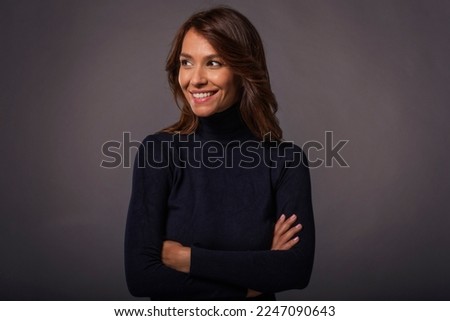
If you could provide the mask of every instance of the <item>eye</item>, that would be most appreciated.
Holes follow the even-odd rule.
[[[189,60],[185,59],[181,59],[180,61],[180,65],[184,67],[188,67],[192,66],[192,64]]]
[[[209,61],[207,65],[214,68],[218,68],[223,66],[223,63],[219,61],[215,60],[210,60],[212,61]]]

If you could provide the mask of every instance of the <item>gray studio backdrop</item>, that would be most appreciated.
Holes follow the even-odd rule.
[[[132,171],[128,168],[105,169],[100,167],[103,143],[112,140],[122,141],[123,132],[138,141],[177,119],[178,113],[167,86],[164,64],[171,40],[177,28],[192,12],[221,3],[229,4],[247,15],[260,32],[265,44],[273,88],[280,105],[279,117],[287,139],[302,145],[310,140],[325,143],[325,132],[333,131],[333,145],[340,140],[349,140],[340,153],[350,167],[324,166],[311,170],[315,215],[317,226],[317,253],[311,282],[308,289],[283,292],[278,298],[288,300],[345,299],[450,299],[449,211],[450,173],[448,169],[449,105],[450,3],[445,1],[145,1],[2,1],[0,9],[1,108],[0,117],[1,163],[0,242],[0,299],[133,300],[126,287],[123,263],[123,242]],[[315,151],[314,158],[325,158],[324,151]],[[132,161],[135,153],[133,148],[125,161]]]

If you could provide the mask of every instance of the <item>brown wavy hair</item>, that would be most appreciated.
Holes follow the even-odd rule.
[[[271,88],[262,41],[256,29],[246,17],[237,11],[228,7],[218,7],[194,14],[180,27],[174,39],[167,59],[166,68],[168,75],[168,81],[176,102],[181,111],[180,119],[174,124],[162,130],[173,133],[191,134],[198,128],[198,118],[193,112],[181,89],[178,80],[180,65],[180,55],[184,38],[187,32],[192,28],[208,40],[224,61],[240,79],[243,87],[240,102],[240,111],[243,120],[251,131],[257,138],[262,139],[270,132],[270,137],[278,140],[282,140],[282,132],[275,114],[279,107]]]

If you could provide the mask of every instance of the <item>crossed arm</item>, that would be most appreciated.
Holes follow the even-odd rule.
[[[125,269],[128,287],[132,295],[157,299],[218,299],[241,298],[248,296],[255,296],[259,293],[273,293],[289,289],[301,289],[308,285],[312,268],[314,253],[314,226],[310,187],[309,171],[305,165],[283,169],[276,173],[277,179],[274,184],[277,213],[295,213],[301,216],[301,227],[296,222],[297,218],[293,216],[289,217],[282,215],[275,224],[271,249],[250,251],[236,251],[210,250],[193,245],[189,248],[165,238],[165,217],[162,213],[167,213],[167,199],[170,192],[172,177],[170,168],[156,169],[136,166],[146,163],[147,150],[141,146],[137,155],[133,172],[133,185],[128,214],[125,241]],[[151,135],[146,140],[159,141],[158,137]],[[295,235],[301,230],[301,241]]]
[[[299,237],[295,235],[300,232],[302,228],[301,224],[294,225],[298,216],[294,214],[287,218],[284,214],[280,216],[274,228],[274,234],[273,236],[271,250],[289,250],[296,244],[299,242]],[[185,246],[175,241],[167,240],[163,242],[162,254],[162,261],[164,265],[177,271],[185,273],[190,273],[191,257],[191,248]],[[262,293],[251,289],[248,289],[247,293],[247,297],[256,297]]]

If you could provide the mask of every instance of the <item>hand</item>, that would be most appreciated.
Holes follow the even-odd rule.
[[[298,236],[293,237],[302,229],[302,224],[298,224],[292,227],[298,217],[294,214],[288,218],[283,214],[282,214],[275,225],[274,232],[273,240],[271,250],[288,250],[292,248],[296,244],[300,241]]]
[[[167,266],[180,272],[186,273],[190,273],[191,247],[185,247],[181,244],[174,241],[168,240],[163,242],[162,253],[162,260],[163,264]]]
[[[300,237],[292,237],[296,234],[302,229],[302,225],[298,224],[292,227],[298,217],[294,214],[286,220],[286,215],[282,214],[275,225],[274,232],[273,240],[271,250],[288,250],[298,243]],[[263,293],[248,288],[247,294],[247,298],[253,298],[258,296]]]
[[[253,298],[258,296],[262,294],[263,293],[250,289],[248,289],[247,294],[247,296],[245,297],[249,298]]]

